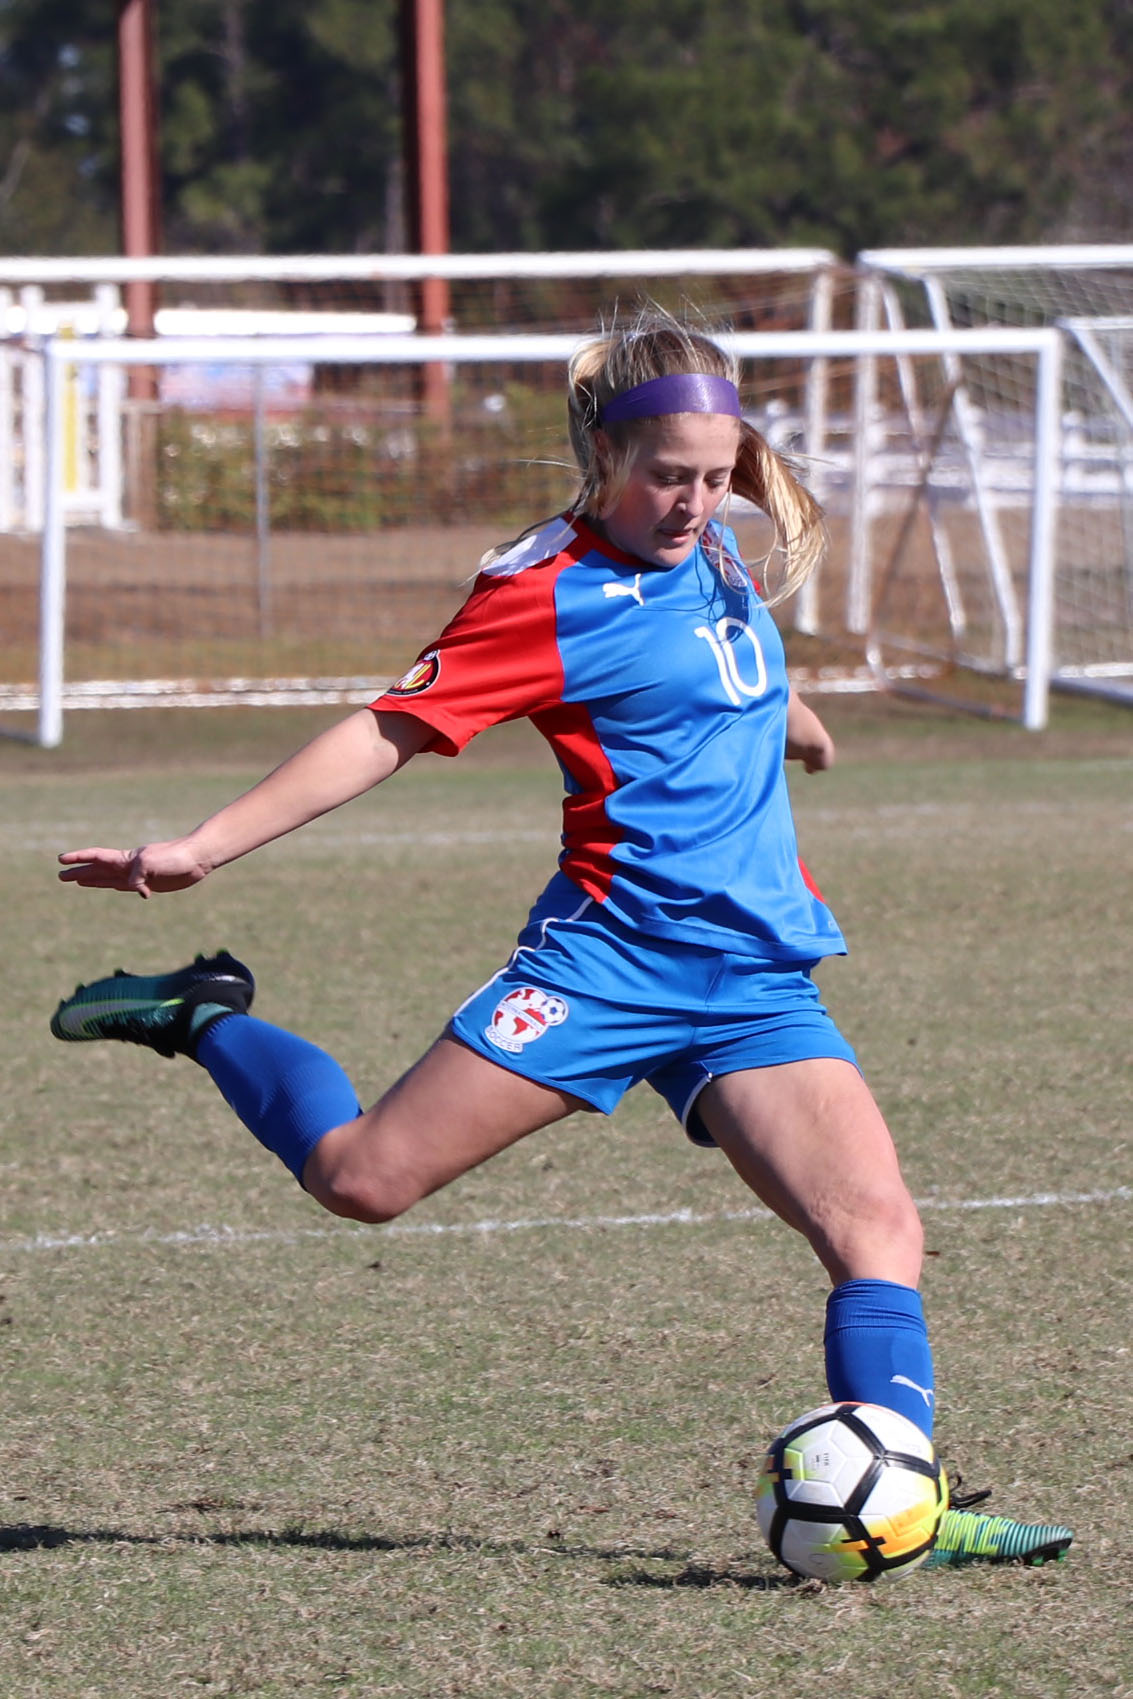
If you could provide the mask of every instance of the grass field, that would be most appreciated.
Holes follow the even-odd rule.
[[[717,1155],[691,1148],[651,1093],[636,1092],[610,1121],[583,1115],[516,1148],[388,1229],[358,1229],[321,1214],[234,1121],[201,1071],[117,1046],[64,1049],[47,1035],[47,1015],[74,982],[120,964],[150,968],[226,943],[257,970],[259,1010],[334,1049],[368,1099],[432,1037],[450,1008],[499,964],[555,853],[558,787],[545,754],[523,731],[494,733],[457,762],[419,761],[389,787],[180,896],[145,903],[57,886],[52,859],[60,847],[171,834],[215,807],[326,717],[256,713],[71,715],[60,752],[0,742],[0,834],[5,872],[5,1010],[0,1032],[0,1328],[5,1395],[0,1444],[0,1694],[5,1699],[161,1699],[170,1695],[512,1699],[865,1695],[869,1699],[1075,1699],[1133,1693],[1128,1597],[1131,1455],[1129,1067],[1133,721],[1115,711],[1058,703],[1048,734],[859,702],[828,709],[843,757],[833,772],[795,782],[801,844],[849,935],[851,959],[827,964],[821,982],[893,1125],[929,1235],[924,1290],[936,1344],[942,1457],[1003,1512],[1072,1522],[1078,1537],[1068,1562],[1047,1570],[944,1571],[870,1589],[801,1585],[776,1568],[756,1530],[750,1493],[763,1442],[785,1419],[824,1398],[820,1342],[824,1279],[799,1241],[763,1214]]]

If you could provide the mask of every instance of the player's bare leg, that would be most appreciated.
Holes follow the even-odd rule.
[[[313,1151],[303,1171],[303,1184],[313,1197],[335,1214],[370,1222],[387,1221],[527,1135],[586,1105],[574,1098],[511,1073],[453,1039],[443,1036],[366,1114],[327,1133]]]
[[[821,1058],[738,1072],[713,1080],[702,1092],[696,1105],[708,1129],[746,1183],[772,1209],[807,1238],[834,1282],[871,1278],[915,1286],[920,1278],[923,1238],[918,1213],[902,1177],[890,1132],[864,1080],[851,1062]]]

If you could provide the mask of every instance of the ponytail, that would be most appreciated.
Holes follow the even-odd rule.
[[[796,593],[821,563],[827,548],[827,537],[821,505],[798,479],[787,461],[773,449],[756,429],[745,421],[741,423],[740,446],[731,482],[732,492],[753,502],[770,520],[774,534],[773,544],[764,560],[764,573],[768,572],[774,559],[778,557],[777,582],[762,585],[767,605],[776,605]]]

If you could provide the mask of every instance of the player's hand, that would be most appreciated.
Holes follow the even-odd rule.
[[[808,774],[826,770],[835,763],[835,747],[833,739],[822,721],[812,708],[801,699],[793,687],[789,692],[786,725],[786,759],[800,761]]]
[[[203,880],[212,870],[184,840],[145,845],[130,851],[107,848],[90,848],[65,852],[58,857],[62,870],[58,876],[61,881],[85,887],[136,894],[142,897],[187,889]]]
[[[834,764],[835,748],[832,738],[822,729],[824,736],[809,741],[799,746],[794,758],[800,759],[807,774],[826,770]]]
[[[806,723],[803,735],[795,736],[787,735],[786,759],[800,761],[808,774],[826,770],[833,766],[835,759],[835,744],[826,729],[816,717],[811,716],[813,723]]]

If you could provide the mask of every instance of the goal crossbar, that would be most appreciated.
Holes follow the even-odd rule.
[[[258,256],[109,256],[102,258],[0,258],[0,285],[116,282],[198,282],[391,281],[574,278],[795,274],[837,268],[839,260],[829,249],[722,249],[466,254],[394,254]]]
[[[1063,244],[1048,246],[983,247],[864,250],[858,254],[856,262],[860,269],[918,278],[936,272],[985,270],[992,272],[1063,269],[1094,270],[1119,270],[1133,267],[1133,244]]]
[[[248,364],[303,360],[325,363],[392,364],[507,362],[516,363],[566,362],[584,340],[572,334],[474,334],[408,335],[379,333],[370,338],[359,335],[269,335],[244,337],[102,338],[82,341],[57,337],[45,338],[40,347],[48,363],[158,365],[229,359]],[[1042,328],[933,330],[916,328],[882,333],[850,330],[722,333],[713,339],[739,358],[855,358],[864,354],[886,355],[1011,353],[1041,356],[1058,340],[1056,332]]]

